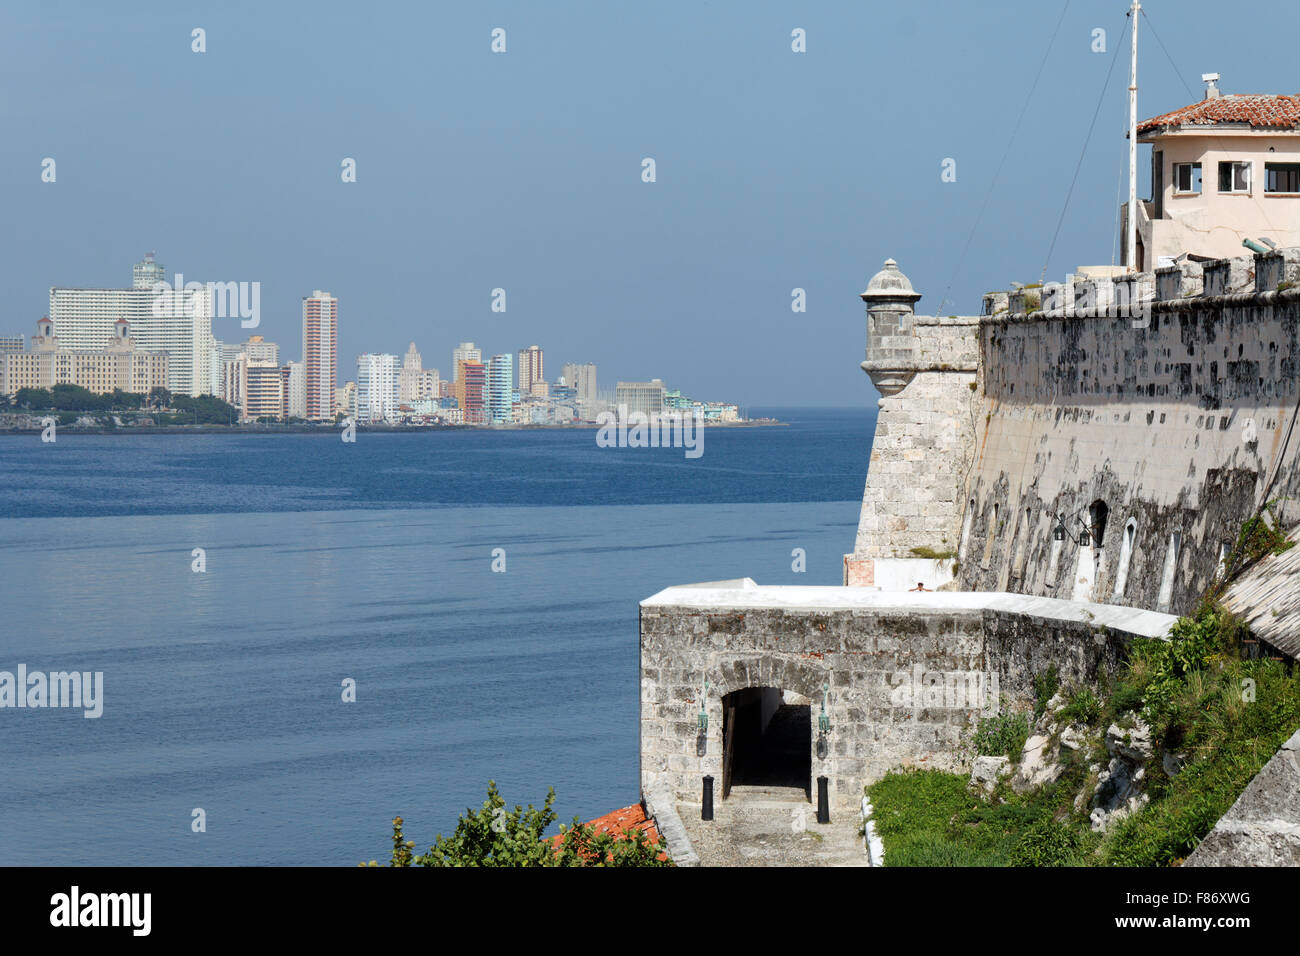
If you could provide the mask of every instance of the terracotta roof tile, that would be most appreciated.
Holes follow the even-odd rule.
[[[610,833],[616,836],[624,835],[630,831],[638,830],[644,832],[651,842],[659,841],[660,835],[653,820],[647,817],[643,806],[640,803],[616,810],[589,821],[586,825],[594,827],[596,834]],[[557,849],[562,837],[558,835],[548,839]],[[666,854],[660,853],[660,860],[667,859]]]
[[[1300,95],[1224,94],[1218,97],[1205,99],[1185,107],[1141,122],[1138,126],[1139,133],[1166,127],[1186,125],[1242,124],[1260,128],[1300,129]]]

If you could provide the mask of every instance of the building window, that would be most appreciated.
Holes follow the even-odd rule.
[[[1300,194],[1300,163],[1265,163],[1266,176],[1265,193],[1295,193]]]
[[[1176,194],[1200,194],[1202,190],[1202,165],[1198,163],[1179,163],[1174,165],[1174,185]]]
[[[1247,162],[1219,162],[1218,167],[1218,188],[1220,193],[1249,193],[1251,186],[1251,164]]]
[[[1091,521],[1090,530],[1094,546],[1100,550],[1103,544],[1109,510],[1107,505],[1099,499],[1093,502],[1089,507]]]

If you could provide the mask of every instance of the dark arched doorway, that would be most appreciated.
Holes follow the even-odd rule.
[[[755,687],[735,691],[723,697],[723,737],[724,741],[722,797],[727,799],[733,787],[782,788],[798,788],[806,799],[810,799],[812,757],[811,705],[808,699],[789,691],[771,687]]]

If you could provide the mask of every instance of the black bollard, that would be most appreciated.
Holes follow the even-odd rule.
[[[714,817],[713,810],[713,786],[714,778],[710,775],[703,776],[703,791],[701,819],[705,821],[712,821]]]
[[[830,820],[828,802],[828,779],[825,775],[817,777],[818,788],[817,823],[822,824],[828,824]]]

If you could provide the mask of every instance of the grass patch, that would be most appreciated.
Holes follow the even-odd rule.
[[[873,807],[876,830],[884,844],[886,867],[947,866],[1073,865],[1088,854],[1097,841],[1083,827],[1054,823],[1054,817],[1062,814],[1063,787],[1056,786],[1032,795],[1005,794],[1005,802],[987,802],[967,790],[967,776],[934,770],[909,770],[889,774],[867,789]],[[1050,827],[1070,831],[1064,836]]]
[[[1059,671],[1057,665],[1053,664],[1044,672],[1033,676],[1035,699],[1034,717],[1036,722],[1046,711],[1048,703],[1060,688]]]
[[[1156,751],[1145,767],[1149,804],[1136,814],[1113,824],[1105,837],[1091,833],[1087,815],[1096,777],[1087,770],[1088,761],[1106,760],[1099,743],[1066,754],[1066,772],[1057,783],[1030,794],[1016,795],[1003,780],[990,803],[967,789],[967,776],[930,771],[891,773],[868,789],[889,866],[1168,866],[1185,860],[1300,723],[1300,675],[1271,659],[1248,660],[1240,654],[1243,625],[1210,599],[1194,615],[1178,620],[1168,641],[1136,641],[1121,674],[1098,690],[1084,687],[1067,688],[1062,719],[1100,729],[1112,722],[1128,725],[1138,710],[1150,725]],[[1018,757],[1030,729],[1029,714],[1018,711],[980,720],[973,735],[977,754]],[[1035,681],[1035,704],[1041,708],[1060,687],[1050,671]],[[1184,768],[1171,778],[1163,770],[1162,750],[1183,755]],[[1079,811],[1074,811],[1074,799],[1081,791],[1087,795]]]
[[[1090,687],[1084,686],[1071,689],[1068,694],[1066,705],[1061,709],[1059,717],[1067,724],[1082,724],[1090,726],[1098,722],[1102,713],[1102,702],[1095,692]]]
[[[983,756],[1005,756],[1015,762],[1019,759],[1030,732],[1030,725],[1028,717],[1024,712],[1010,712],[979,719],[974,736],[974,743],[977,754]]]
[[[919,558],[937,560],[948,560],[956,557],[956,551],[952,549],[941,551],[925,546],[918,546],[910,549],[910,553],[915,557]]]

